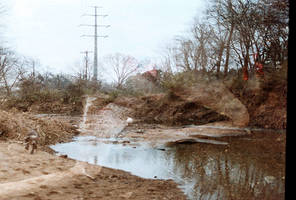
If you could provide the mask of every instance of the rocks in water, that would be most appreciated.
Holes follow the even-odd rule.
[[[228,143],[223,141],[213,140],[208,139],[192,138],[184,138],[186,139],[182,139],[171,142],[168,142],[167,145],[170,146],[177,144],[186,144],[199,143],[203,143],[219,145],[228,145]]]
[[[270,184],[274,184],[276,180],[276,177],[272,176],[265,176],[264,179],[265,183]]]

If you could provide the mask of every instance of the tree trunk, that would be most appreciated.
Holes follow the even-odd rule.
[[[225,44],[223,40],[220,45],[218,57],[217,66],[217,73],[219,77],[220,75],[220,71],[222,59],[223,53],[225,46]]]
[[[226,53],[226,58],[224,70],[224,77],[226,76],[228,71],[229,65],[230,49],[230,44],[232,37],[232,36],[234,29],[234,24],[231,24],[231,27],[227,43],[227,44],[226,48],[227,46]]]

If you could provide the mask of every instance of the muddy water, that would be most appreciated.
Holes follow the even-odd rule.
[[[224,129],[218,126],[190,127],[175,130],[167,128],[160,130],[162,134],[166,132],[166,137],[176,134],[176,131],[186,131],[191,134],[197,131],[200,138],[194,143],[166,143],[156,138],[160,142],[152,144],[147,142],[147,138],[138,136],[143,133],[130,134],[125,133],[122,137],[118,137],[127,126],[124,114],[127,110],[111,103],[94,115],[87,114],[93,100],[87,97],[82,121],[79,126],[83,136],[79,136],[72,142],[51,146],[54,150],[62,154],[66,154],[71,158],[111,168],[123,170],[144,178],[159,179],[173,179],[190,199],[281,199],[285,199],[285,135],[284,131],[253,129],[251,134],[238,134],[234,134],[237,130]],[[214,139],[217,135],[225,137],[219,137],[219,142],[203,142]],[[151,129],[144,134],[153,135]],[[132,128],[130,132],[137,130]]]
[[[81,136],[76,138],[73,142],[52,146],[53,149],[74,159],[121,170],[128,171],[135,175],[146,178],[159,179],[173,179],[190,199],[284,199],[285,185],[285,134],[280,133],[275,131],[271,132],[258,131],[251,136],[229,137],[224,139],[230,145],[220,145],[200,143],[188,144],[180,144],[168,146],[161,145],[152,147],[145,143],[134,140],[126,141],[125,139],[113,138],[99,138],[92,136]]]

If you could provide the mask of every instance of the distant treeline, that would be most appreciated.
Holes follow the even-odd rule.
[[[172,44],[168,46],[166,54],[163,60],[163,67],[169,71],[173,71],[184,72],[188,71],[211,72],[223,77],[227,76],[231,69],[238,70],[244,69],[250,71],[254,71],[254,67],[255,61],[260,61],[265,67],[274,68],[280,65],[287,59],[288,49],[289,19],[289,0],[211,0],[203,18],[195,18],[194,22],[189,32],[189,36],[178,36]]]

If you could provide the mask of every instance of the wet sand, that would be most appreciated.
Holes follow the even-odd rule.
[[[173,181],[161,180],[145,179],[134,176],[127,172],[122,171],[89,164],[84,162],[80,162],[50,154],[43,151],[37,151],[37,153],[32,155],[24,149],[24,145],[14,142],[0,142],[0,194],[1,200],[22,199],[22,200],[33,199],[49,199],[54,200],[63,199],[177,199],[186,199],[186,197]]]

